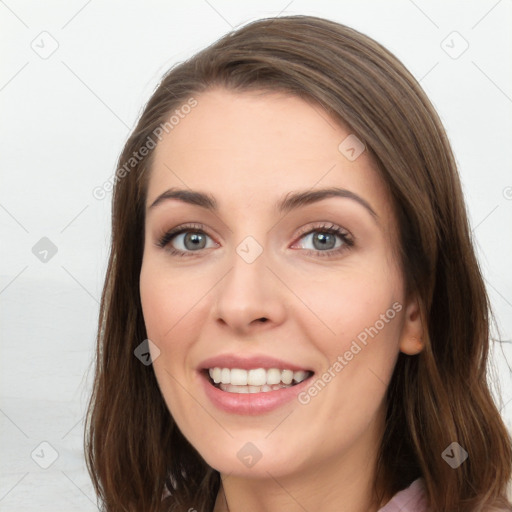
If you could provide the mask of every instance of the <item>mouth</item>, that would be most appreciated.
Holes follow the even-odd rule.
[[[264,367],[249,369],[212,367],[202,370],[202,373],[212,386],[226,393],[245,394],[268,393],[268,392],[277,391],[295,386],[309,379],[313,376],[314,372],[307,370],[298,370],[274,368],[264,368]]]

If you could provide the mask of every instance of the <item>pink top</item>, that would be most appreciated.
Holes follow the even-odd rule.
[[[383,507],[378,510],[378,512],[428,512],[428,503],[423,478],[420,477],[412,482],[407,488],[402,490],[395,494],[391,500]]]

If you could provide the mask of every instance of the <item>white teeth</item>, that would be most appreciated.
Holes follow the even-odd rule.
[[[308,375],[308,372],[306,371],[301,370],[293,373],[293,379],[298,383],[303,382],[301,381],[305,380]]]
[[[231,373],[229,369],[227,368],[223,368],[221,371],[221,382],[224,384],[230,384],[231,380]]]
[[[246,370],[240,369],[232,369],[230,374],[231,378],[230,383],[233,385],[237,385],[244,386],[248,384],[248,375]],[[254,384],[251,382],[249,382],[249,384]]]
[[[272,369],[267,370],[267,384],[270,385],[279,384],[281,381],[281,371],[277,369],[274,368]]]
[[[290,385],[285,385],[281,384],[270,386],[266,385],[260,386],[250,386],[252,385],[244,386],[240,386],[228,384],[224,384],[220,383],[219,386],[222,391],[233,393],[255,393],[266,392],[291,387]]]
[[[248,375],[247,383],[250,385],[255,386],[261,386],[267,383],[266,380],[266,370],[263,368],[259,368],[257,369],[253,369],[249,370]]]
[[[282,371],[281,380],[282,382],[287,385],[292,383],[293,377],[293,371],[289,370],[284,370]]]
[[[232,369],[216,367],[209,369],[209,374],[215,384],[223,385],[221,388],[229,386],[249,388],[262,388],[261,391],[269,391],[275,388],[279,389],[279,385],[290,386],[292,382],[299,383],[306,379],[310,375],[308,371],[301,370],[297,371],[287,370],[282,370],[275,368],[268,369],[260,368],[247,370],[235,368]],[[235,392],[252,392],[243,390]]]
[[[210,377],[213,379],[214,383],[218,384],[219,383],[221,382],[221,369],[217,367],[213,369],[210,369],[209,371]]]

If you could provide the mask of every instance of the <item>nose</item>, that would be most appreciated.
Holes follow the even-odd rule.
[[[285,295],[287,290],[276,275],[275,269],[270,268],[270,260],[264,248],[262,252],[253,262],[245,257],[243,252],[238,253],[233,251],[231,268],[216,288],[216,295],[213,308],[213,314],[216,322],[224,328],[229,328],[238,335],[247,335],[274,327],[281,324],[286,316]]]

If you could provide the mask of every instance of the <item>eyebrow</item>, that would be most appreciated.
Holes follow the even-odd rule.
[[[353,192],[345,189],[334,187],[321,189],[292,192],[285,195],[276,205],[278,213],[286,213],[304,206],[308,205],[333,197],[347,198],[357,202],[367,210],[376,221],[378,217],[378,215],[366,200]],[[201,207],[213,212],[218,212],[218,204],[216,200],[212,195],[197,191],[172,188],[159,195],[148,208],[148,211],[168,200],[177,200],[189,204]]]

